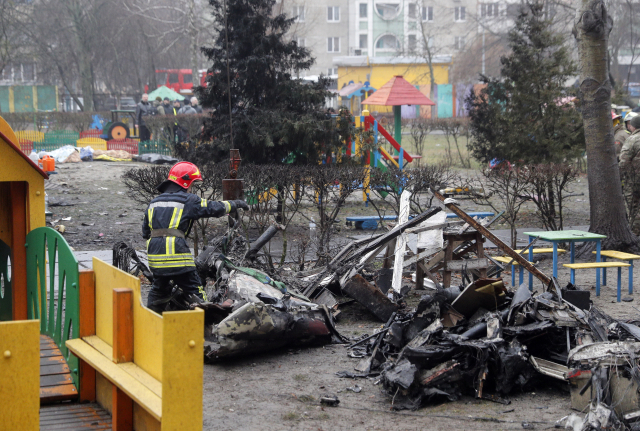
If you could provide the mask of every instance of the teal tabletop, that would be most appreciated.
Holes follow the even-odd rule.
[[[608,236],[584,231],[574,230],[564,230],[562,231],[546,231],[526,232],[523,234],[530,236],[537,237],[543,240],[554,241],[582,241],[602,239],[606,238]]]

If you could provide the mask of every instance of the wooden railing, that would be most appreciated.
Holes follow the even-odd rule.
[[[27,260],[27,319],[40,319],[40,333],[52,338],[59,348],[69,367],[74,384],[78,386],[78,363],[76,358],[70,354],[65,344],[66,340],[79,337],[79,300],[78,293],[79,279],[78,262],[65,239],[56,231],[47,227],[41,227],[31,231],[26,238]]]

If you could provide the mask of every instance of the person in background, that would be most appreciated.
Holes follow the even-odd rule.
[[[203,110],[201,106],[199,106],[197,98],[195,96],[191,98],[191,105],[198,115],[203,113]]]
[[[189,99],[185,99],[184,101],[184,105],[178,112],[178,114],[182,115],[186,115],[195,114],[197,113],[195,109],[191,107]]]
[[[628,128],[631,133],[626,140],[621,150],[620,155],[619,165],[621,169],[640,165],[640,115],[636,115],[629,121]]]
[[[148,94],[144,93],[141,100],[138,104],[136,108],[136,121],[139,131],[140,141],[142,142],[149,141],[151,136],[150,131],[147,127],[145,123],[145,118],[153,115],[153,107],[148,101]]]
[[[170,103],[170,99],[167,97],[165,97],[161,104],[157,107],[158,115],[169,115],[169,114],[171,110]]]
[[[157,115],[158,113],[158,109],[161,105],[162,104],[162,100],[160,96],[156,97],[152,104],[153,106],[153,111],[152,115]]]

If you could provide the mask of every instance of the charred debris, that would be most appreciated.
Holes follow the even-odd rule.
[[[582,291],[569,284],[564,288],[494,236],[488,229],[492,221],[483,225],[460,210],[453,201],[443,201],[462,221],[447,223],[442,208],[434,207],[383,233],[349,243],[324,267],[305,272],[270,272],[262,260],[260,251],[278,232],[281,226],[271,226],[252,244],[232,228],[201,251],[195,262],[202,279],[214,284],[206,315],[205,363],[290,346],[346,344],[349,357],[361,358],[354,370],[338,371],[338,378],[374,378],[388,394],[392,409],[416,409],[431,403],[456,400],[464,394],[509,405],[509,394],[552,382],[571,397],[572,408],[580,412],[561,419],[557,424],[578,430],[599,429],[640,429],[640,327],[637,322],[615,320],[592,305],[587,291]],[[496,276],[507,267],[483,255],[470,239],[453,245],[447,254],[447,233],[456,235],[477,232],[476,241],[488,239],[542,282],[543,289],[530,291],[527,283],[510,289]],[[333,321],[340,315],[338,296],[349,296],[364,306],[384,324],[377,332],[350,341],[338,332]],[[402,285],[402,273],[415,267],[426,279],[427,292],[414,309],[408,309],[403,298],[410,286]],[[114,246],[114,265],[126,271],[143,274],[152,281],[150,272],[132,249],[121,243]],[[461,271],[462,286],[444,286],[434,274],[440,269]],[[432,239],[414,255],[406,246],[406,235],[427,233]],[[370,263],[385,251],[385,265],[377,270]],[[182,308],[177,287],[172,302],[176,310]]]

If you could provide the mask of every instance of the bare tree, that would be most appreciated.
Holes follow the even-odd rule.
[[[625,206],[620,185],[620,176],[614,146],[610,107],[611,86],[607,58],[607,42],[613,23],[602,0],[579,0],[574,32],[578,43],[580,63],[580,90],[582,94],[582,109],[587,156],[589,160],[587,171],[589,186],[590,210],[590,231],[608,235],[603,242],[603,247],[611,249],[622,250],[637,248],[639,240],[631,231],[626,215]],[[583,247],[582,253],[589,251],[590,247]]]

